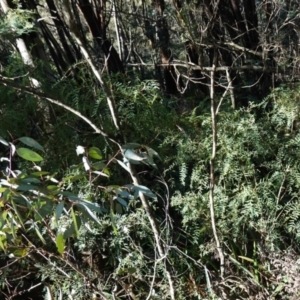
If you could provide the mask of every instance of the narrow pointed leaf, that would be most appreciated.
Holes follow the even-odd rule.
[[[127,202],[123,199],[119,197],[116,197],[116,199],[119,203],[125,207],[129,207],[128,206]]]
[[[21,148],[23,147],[16,149],[17,154],[22,158],[26,160],[34,162],[41,161],[44,159],[37,153],[27,148]]]
[[[36,149],[42,151],[44,151],[44,148],[35,140],[29,137],[22,137],[18,139],[23,143],[28,146]]]
[[[60,202],[56,207],[54,212],[55,214],[55,219],[57,222],[60,218],[64,208],[64,202]]]
[[[71,209],[71,213],[74,227],[75,232],[77,237],[79,236],[79,230],[77,220],[75,214],[73,206]]]
[[[129,168],[126,166],[126,164],[119,160],[116,161],[120,164],[118,165],[121,165],[129,174],[130,172]]]
[[[144,194],[145,196],[155,199],[157,199],[157,197],[150,189],[145,186],[141,185],[136,185],[136,187],[135,185],[133,189],[135,192],[136,195],[136,192],[140,192]]]
[[[100,224],[99,220],[96,215],[92,212],[88,206],[82,203],[77,206],[81,206],[85,209],[88,214],[90,218],[91,219],[95,221],[95,222],[101,226],[101,222]]]
[[[0,138],[0,143],[1,143],[6,146],[9,146],[9,143],[1,137]]]
[[[65,241],[64,237],[62,233],[59,233],[56,238],[56,246],[59,253],[62,254],[64,252],[65,242]]]
[[[41,234],[40,230],[36,224],[37,223],[33,223],[34,228],[38,236],[44,245],[45,243],[46,245],[46,242],[42,235],[42,232]]]
[[[145,159],[145,158],[135,152],[134,150],[130,149],[126,149],[124,152],[124,156],[129,160],[137,161],[141,161]]]

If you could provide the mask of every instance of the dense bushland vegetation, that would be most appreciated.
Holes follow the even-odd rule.
[[[0,206],[0,299],[299,299],[300,193],[300,116],[299,49],[300,7],[298,1],[165,1],[81,0],[51,1],[1,1],[0,36],[0,149],[1,153]]]

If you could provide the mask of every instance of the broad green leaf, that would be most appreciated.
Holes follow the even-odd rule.
[[[99,148],[95,147],[91,147],[88,152],[89,156],[95,159],[101,160],[102,158],[103,157],[101,152]]]
[[[106,168],[106,164],[103,162],[98,162],[100,161],[96,162],[95,162],[91,164],[92,168],[95,170],[102,170]]]
[[[64,233],[63,236],[64,234],[64,238],[66,241],[69,237],[73,236],[76,236],[76,233],[73,222],[68,229],[67,227],[67,231],[66,229]]]
[[[15,257],[24,257],[28,254],[29,250],[28,248],[20,248],[18,249],[17,249],[13,251],[12,252]]]
[[[107,192],[111,192],[119,189],[121,187],[118,185],[109,185],[111,186],[107,186],[106,190]]]
[[[129,160],[137,161],[141,161],[145,159],[146,158],[136,153],[134,150],[130,149],[126,149],[124,152],[124,156]]]
[[[157,197],[150,189],[145,186],[141,185],[137,185],[133,187],[133,190],[135,194],[135,198],[137,194],[137,193],[141,192],[142,193],[146,196],[154,199],[157,199]]]
[[[60,191],[59,187],[55,185],[49,185],[48,184],[47,189],[50,193],[52,195],[57,195]]]
[[[128,172],[130,173],[130,171],[128,167],[127,168],[126,164],[119,160],[116,161],[120,164],[118,165],[120,165]]]
[[[26,160],[34,162],[41,161],[44,159],[37,153],[27,148],[22,148],[22,147],[17,149],[17,154],[22,158]]]
[[[149,165],[156,169],[157,169],[157,165],[155,163],[153,159],[153,157],[149,156],[147,163]]]
[[[38,178],[34,177],[27,177],[23,178],[16,182],[20,184],[28,183],[32,183],[39,184],[41,182]]]
[[[122,149],[136,149],[141,147],[141,145],[137,143],[128,143],[124,145],[123,144]]]
[[[83,199],[79,199],[80,204],[82,204],[88,207],[93,211],[101,213],[103,213],[103,208],[100,207],[98,203],[94,203]]]
[[[78,206],[82,206],[87,212],[90,218],[91,219],[93,220],[101,226],[101,222],[100,224],[99,220],[96,215],[92,212],[88,206],[82,203],[77,205]]]
[[[147,146],[142,146],[145,147],[147,151],[149,156],[152,157],[156,156],[157,157],[161,160],[161,159],[159,155],[156,151],[151,148]]]
[[[14,200],[11,200],[11,203],[14,209],[14,211],[16,214],[20,222],[20,223],[17,224],[21,224],[21,225],[24,229],[24,224],[21,216],[18,211],[17,207]]]
[[[9,146],[9,143],[1,137],[0,138],[0,143],[1,143],[6,146]]]
[[[5,233],[1,231],[0,232],[0,248],[4,251],[5,251],[6,239],[6,233]]]
[[[116,197],[116,199],[119,203],[125,207],[129,207],[128,206],[127,202],[123,199],[119,197]]]
[[[246,260],[252,263],[254,263],[254,260],[250,258],[243,256],[237,256],[240,258],[244,260]]]
[[[76,237],[80,236],[79,235],[79,229],[77,221],[75,214],[74,209],[75,208],[71,207],[71,214],[74,226]]]
[[[33,225],[36,232],[38,236],[44,245],[45,243],[46,245],[46,242],[42,235],[42,233],[41,233],[39,228],[35,222],[33,222]]]
[[[50,173],[46,171],[37,171],[39,172],[35,172],[31,173],[31,175],[39,177],[40,176],[47,175]]]
[[[64,237],[62,233],[59,233],[56,238],[56,246],[59,253],[62,254],[64,250],[65,245],[65,241]]]
[[[61,196],[62,195],[66,197],[77,197],[75,194],[68,191],[65,191],[61,192]]]
[[[8,211],[3,211],[0,216],[0,229],[3,227],[6,222],[7,212]]]
[[[28,146],[36,149],[42,151],[44,151],[44,148],[35,140],[29,137],[22,137],[18,139],[23,143]]]
[[[55,219],[57,222],[60,218],[64,208],[64,202],[59,202],[61,203],[58,203],[56,207],[54,212],[55,214]]]

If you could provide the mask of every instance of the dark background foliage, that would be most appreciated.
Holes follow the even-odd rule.
[[[300,231],[299,116],[299,55],[300,9],[298,1],[244,1],[240,0],[208,1],[159,0],[126,1],[122,0],[8,1],[0,0],[0,115],[1,156],[0,209],[0,265],[1,299],[144,299],[298,299],[300,294],[298,257]],[[216,130],[216,158],[212,160],[213,130]],[[223,273],[220,252],[225,256]],[[216,234],[222,246],[217,247]],[[216,115],[216,127],[211,123]]]

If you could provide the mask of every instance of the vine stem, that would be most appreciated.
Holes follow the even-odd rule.
[[[218,54],[216,48],[214,51],[214,56],[212,70],[210,73],[211,82],[210,85],[210,93],[211,107],[212,129],[212,153],[210,161],[210,180],[209,199],[210,215],[213,232],[214,237],[216,245],[220,260],[220,273],[222,279],[224,276],[224,255],[216,227],[215,215],[214,202],[215,175],[215,163],[217,147],[217,126],[216,113],[215,96],[215,92],[214,85],[216,68],[218,60]]]

